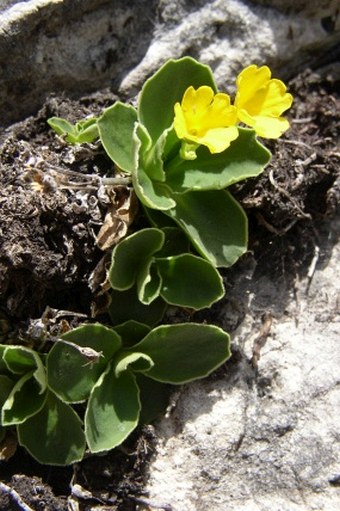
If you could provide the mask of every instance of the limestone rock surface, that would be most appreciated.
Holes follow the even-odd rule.
[[[304,0],[289,1],[279,0],[198,0],[81,0],[29,0],[24,2],[8,0],[0,5],[0,100],[1,124],[7,124],[35,111],[41,104],[45,95],[54,91],[78,94],[110,86],[126,95],[136,95],[147,77],[169,58],[190,55],[211,66],[221,87],[232,86],[236,73],[248,63],[269,64],[283,79],[293,74],[304,64],[314,62],[327,51],[333,52],[340,40],[340,20],[337,0],[310,1]]]
[[[336,246],[327,265],[316,270],[308,290],[308,278],[300,282],[295,294],[291,292],[283,314],[278,314],[282,305],[282,294],[279,286],[269,280],[263,280],[254,286],[249,278],[249,310],[245,320],[234,334],[234,352],[238,353],[238,361],[230,364],[224,375],[190,385],[181,390],[176,405],[156,427],[159,443],[150,471],[149,491],[151,501],[169,503],[173,511],[312,511],[337,511],[340,507],[340,439],[339,435],[340,385],[340,365],[338,294],[340,246]],[[262,312],[273,310],[274,318],[266,344],[262,347],[256,372],[251,365],[253,344],[260,331],[259,318]]]

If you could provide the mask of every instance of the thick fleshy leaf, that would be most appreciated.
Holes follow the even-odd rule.
[[[169,403],[170,396],[174,389],[173,385],[162,383],[147,377],[141,373],[135,373],[137,384],[140,390],[141,409],[139,421],[142,424],[148,424],[162,414],[164,414]]]
[[[143,353],[133,352],[122,352],[116,358],[113,363],[115,370],[115,376],[118,378],[125,371],[129,369],[135,372],[146,372],[154,365],[152,361],[149,356]]]
[[[3,360],[10,371],[15,374],[23,374],[37,367],[37,359],[38,355],[32,350],[23,346],[16,346],[12,345],[6,347],[3,354]]]
[[[80,346],[89,347],[102,354],[102,358],[107,361],[111,359],[114,353],[118,351],[121,345],[121,341],[119,336],[114,330],[99,323],[93,323],[89,324],[85,324],[73,329],[62,335],[62,339]]]
[[[194,160],[182,160],[178,158],[168,165],[166,173],[166,182],[174,192],[181,193],[188,191],[203,190],[221,190],[241,180],[259,175],[269,161],[271,154],[255,137],[255,132],[251,130],[239,128],[239,137],[232,143],[228,149],[221,153],[212,155],[207,148],[202,146],[197,151],[197,158]]]
[[[59,465],[66,465],[74,463],[81,460],[84,454],[85,448],[85,437],[82,428],[82,422],[74,410],[68,405],[59,400],[52,392],[49,392],[45,403],[43,407],[38,413],[21,424],[17,426],[19,442],[37,461],[44,464]]]
[[[87,442],[91,451],[95,453],[109,450],[121,444],[124,440],[138,424],[140,409],[139,390],[136,383],[134,375],[129,371],[125,371],[117,378],[115,374],[114,368],[109,366],[107,370],[98,381],[93,390],[89,399],[85,417],[85,430]]]
[[[45,391],[47,383],[45,370],[41,359],[37,352],[29,348],[22,346],[17,346],[11,345],[4,350],[3,359],[8,369],[15,374],[24,374],[34,369],[33,375],[40,386],[40,391],[41,393]]]
[[[47,364],[48,380],[50,388],[66,403],[78,403],[86,400],[90,394],[93,386],[104,371],[106,367],[106,363],[99,355],[97,360],[93,362],[87,359],[76,347],[61,341],[54,345],[49,354],[47,360]]]
[[[47,370],[49,386],[64,402],[71,403],[82,402],[88,398],[93,387],[102,373],[105,371],[108,362],[119,349],[121,345],[121,341],[119,335],[111,329],[99,324],[83,325],[63,335],[66,342],[61,341],[56,343],[50,351],[47,358]]]
[[[127,290],[133,286],[141,269],[143,269],[154,253],[162,248],[164,241],[164,235],[161,230],[154,228],[148,228],[141,230],[122,240],[114,249],[112,255],[112,261],[109,273],[109,280],[112,287],[118,290]]]
[[[229,267],[247,250],[247,218],[242,208],[236,200],[226,190],[214,190],[201,192],[190,192],[176,196],[176,207],[167,212],[185,231],[198,251],[202,255],[216,267]]]
[[[160,294],[167,303],[184,307],[188,307],[197,310],[211,306],[215,302],[224,296],[224,289],[222,277],[212,264],[204,259],[190,254],[182,254],[177,256],[172,256],[165,258],[156,259],[156,262],[162,283]]]
[[[145,324],[133,320],[129,320],[124,323],[115,327],[115,330],[120,336],[122,340],[122,344],[124,347],[128,347],[132,346],[143,339],[147,334],[151,328]]]
[[[52,129],[59,135],[69,135],[76,136],[77,132],[76,127],[69,122],[65,119],[57,117],[52,117],[47,120],[47,122]]]
[[[158,381],[175,384],[180,384],[205,377],[227,360],[230,356],[229,343],[229,335],[219,327],[203,324],[189,323],[185,324],[163,325],[152,330],[141,342],[134,346],[134,349],[147,354],[153,360],[154,366],[144,375]]]
[[[144,210],[147,217],[149,221],[152,226],[160,228],[169,227],[177,227],[176,222],[170,218],[170,217],[159,210],[147,208],[143,203],[142,205]]]
[[[148,305],[145,305],[138,299],[136,286],[126,291],[112,291],[110,295],[111,297],[111,302],[109,308],[109,312],[113,325],[119,325],[129,320],[132,320],[143,323],[150,326],[153,326],[161,320],[164,314],[166,308],[166,304],[163,299],[158,298]]]
[[[78,132],[74,143],[91,143],[98,139],[99,135],[98,127],[97,122],[97,118],[92,118],[90,119],[86,119],[77,123],[76,124],[76,128]]]
[[[147,159],[147,155],[149,154],[152,147],[152,143],[149,135],[144,126],[140,124],[136,124],[134,135],[134,139],[136,146],[136,157],[134,169],[132,173],[132,179],[135,192],[142,203],[149,208],[159,210],[166,210],[174,206],[174,202],[169,195],[168,189],[162,182],[153,180],[150,174],[150,165]]]
[[[12,373],[8,368],[7,364],[5,363],[3,359],[3,355],[8,345],[1,345],[0,343],[0,374],[9,376],[13,374]]]
[[[44,404],[46,397],[45,393],[41,395],[39,385],[33,376],[33,372],[25,374],[14,386],[2,408],[1,423],[4,426],[8,426],[22,423],[30,417],[38,413]]]
[[[154,259],[146,262],[143,268],[141,268],[137,277],[137,286],[138,298],[143,304],[148,305],[154,301],[159,295],[162,284],[161,279],[156,266]]]
[[[165,227],[161,229],[165,236],[164,244],[160,251],[157,252],[156,256],[157,258],[177,255],[189,252],[190,243],[188,238],[183,231],[177,227]]]
[[[98,126],[101,142],[105,150],[110,157],[120,169],[126,172],[131,173],[134,167],[135,161],[135,144],[133,138],[134,126],[137,119],[137,112],[131,105],[127,105],[117,101],[114,105],[106,109],[98,121]]]
[[[52,117],[47,122],[59,135],[64,136],[67,142],[74,144],[87,142],[90,143],[97,139],[99,135],[98,131],[97,122],[97,118],[92,118],[77,122],[74,126],[66,120],[62,118]]]
[[[4,375],[0,375],[0,410],[7,399],[12,389],[15,384],[15,382],[9,378],[10,377]],[[145,334],[146,335],[147,331]]]
[[[139,156],[139,163],[143,168],[149,178],[153,181],[164,182],[166,178],[164,168],[164,151],[170,151],[170,147],[165,147],[174,142],[172,137],[173,129],[165,130],[158,139],[156,143],[153,143],[147,131],[144,127],[140,126],[136,128],[136,134],[141,140],[141,149]]]
[[[148,130],[153,141],[158,140],[162,133],[172,125],[174,118],[174,104],[181,101],[185,91],[190,85],[196,88],[202,85],[208,85],[216,92],[216,86],[210,68],[198,62],[190,57],[185,57],[178,60],[170,60],[163,65],[153,76],[146,81],[140,95],[138,110],[140,121]]]
[[[12,380],[12,379],[5,375],[0,375],[0,408],[6,400],[16,382]]]

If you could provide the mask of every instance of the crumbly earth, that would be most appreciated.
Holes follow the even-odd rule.
[[[70,146],[54,134],[45,121],[52,116],[62,116],[73,122],[92,114],[97,114],[117,98],[106,90],[77,100],[51,96],[37,115],[0,132],[0,342],[7,342],[20,338],[24,344],[30,341],[38,319],[48,317],[47,328],[59,330],[66,323],[73,326],[87,318],[95,317],[105,321],[105,309],[101,304],[93,273],[110,249],[99,249],[103,223],[110,230],[108,212],[115,208],[125,190],[108,192],[95,185],[97,177],[113,175],[112,164],[99,147],[92,145],[77,147]],[[290,114],[291,128],[283,138],[266,144],[273,152],[273,159],[261,176],[231,188],[235,196],[241,202],[249,217],[249,248],[256,263],[254,279],[266,275],[275,281],[284,278],[289,289],[297,276],[305,275],[314,254],[314,248],[336,214],[339,197],[339,97],[340,65],[304,72],[291,81],[289,88],[296,100]],[[76,466],[66,468],[41,466],[17,445],[12,434],[1,447],[0,478],[3,484],[0,497],[0,510],[24,509],[23,504],[34,510],[133,510],[146,508],[144,490],[148,462],[156,444],[152,425],[139,429],[119,448],[103,456],[89,456]],[[231,332],[241,323],[246,312],[246,304],[230,302],[228,295],[210,310],[194,314],[191,319],[220,324]],[[247,265],[246,254],[233,268],[223,271],[228,291]],[[132,228],[144,221],[138,214]],[[236,354],[228,364],[233,366],[237,358]]]

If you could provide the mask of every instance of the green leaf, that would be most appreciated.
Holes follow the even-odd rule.
[[[190,245],[188,238],[183,231],[177,227],[163,227],[162,230],[165,236],[163,247],[157,252],[156,257],[165,257],[177,255],[188,252]]]
[[[201,146],[197,151],[197,158],[194,160],[183,160],[177,158],[167,166],[166,173],[166,182],[174,192],[181,193],[188,191],[203,190],[223,189],[241,180],[259,175],[263,170],[265,165],[269,162],[271,154],[264,146],[257,141],[253,130],[239,128],[239,137],[223,152],[218,154],[212,155],[207,148]]]
[[[92,453],[106,451],[120,445],[131,432],[137,426],[139,417],[140,409],[139,390],[136,383],[134,375],[129,371],[124,372],[116,379],[114,368],[109,366],[107,370],[102,376],[93,389],[88,404],[85,416],[85,431],[88,445]]]
[[[89,347],[97,351],[102,353],[104,360],[109,361],[112,357],[119,349],[121,346],[121,341],[119,336],[116,331],[99,323],[88,323],[90,324],[85,324],[73,329],[62,335],[62,339],[71,342],[80,346]]]
[[[54,345],[49,354],[47,360],[47,370],[49,386],[65,403],[77,403],[85,401],[88,397],[94,385],[106,367],[106,362],[99,357],[96,362],[90,362],[74,347],[61,341]]]
[[[148,220],[152,226],[160,228],[169,227],[177,227],[176,223],[170,217],[159,210],[147,208],[143,203],[142,206],[144,210]]]
[[[86,142],[90,143],[99,137],[97,123],[97,118],[93,118],[87,119],[80,121],[73,125],[63,118],[53,117],[48,119],[47,123],[55,130],[58,135],[65,136],[66,141],[73,144]]]
[[[55,344],[50,351],[47,358],[47,370],[49,386],[65,403],[75,403],[84,401],[88,398],[93,387],[100,376],[105,370],[108,362],[119,349],[121,345],[121,341],[118,334],[111,329],[99,324],[87,324],[70,331],[63,335],[66,342],[60,341]],[[87,348],[91,348],[87,354]],[[86,349],[79,349],[78,346]]]
[[[23,374],[34,369],[33,375],[40,386],[40,392],[45,392],[47,383],[45,369],[40,357],[39,357],[38,353],[31,349],[21,346],[10,345],[4,351],[3,356],[3,360],[10,371],[15,374]]]
[[[77,134],[77,130],[75,126],[70,123],[65,119],[57,117],[52,117],[47,120],[47,122],[52,129],[59,135],[64,135],[68,134],[73,135],[75,138]]]
[[[134,107],[122,103],[118,101],[112,106],[106,109],[98,121],[98,125],[101,142],[105,150],[109,156],[116,164],[120,169],[131,174],[135,164],[135,143],[133,139],[134,126],[137,119],[137,113]]]
[[[152,259],[145,264],[143,268],[141,268],[137,277],[137,291],[139,300],[144,304],[148,305],[151,303],[159,296],[162,283],[161,279],[156,267],[154,260]]]
[[[119,290],[126,290],[132,287],[136,281],[138,275],[148,262],[154,253],[158,251],[163,246],[164,240],[164,235],[161,230],[154,228],[147,228],[139,231],[123,239],[114,249],[112,255],[112,261],[109,273],[109,280],[112,287]]]
[[[129,320],[134,320],[150,326],[153,326],[161,320],[164,314],[166,308],[166,304],[163,299],[158,298],[149,305],[145,305],[139,301],[137,294],[136,286],[124,292],[116,291],[111,291],[111,303],[109,307],[109,312],[113,325],[119,325]]]
[[[129,369],[135,372],[145,372],[149,370],[154,364],[150,357],[143,353],[133,352],[121,352],[114,361],[113,364],[115,368],[115,374],[116,378],[119,378],[121,374],[125,371]]]
[[[15,346],[11,345],[6,347],[3,353],[3,360],[10,371],[15,374],[23,374],[32,370],[37,368],[37,361],[38,355],[32,349],[21,346]]]
[[[3,426],[8,426],[22,423],[30,417],[38,413],[44,404],[46,398],[46,394],[39,394],[40,388],[33,376],[33,371],[25,374],[14,386],[11,392],[2,407],[1,422]]]
[[[190,192],[176,196],[176,207],[167,212],[185,231],[200,254],[217,267],[230,267],[247,250],[247,218],[239,203],[226,191],[220,190],[200,192]]]
[[[141,202],[149,208],[160,210],[166,210],[174,206],[174,201],[170,198],[168,189],[165,185],[158,181],[153,181],[147,171],[150,170],[148,161],[145,160],[152,147],[150,137],[144,126],[138,123],[135,128],[134,136],[134,140],[136,144],[136,160],[134,169],[132,173],[132,180],[135,192]]]
[[[0,407],[1,409],[3,405],[7,399],[15,383],[8,377],[4,375],[0,375]]]
[[[144,338],[150,330],[150,327],[145,324],[133,320],[129,320],[124,323],[115,327],[115,330],[122,339],[122,344],[124,347],[128,347],[132,346]]]
[[[144,375],[158,381],[175,384],[182,384],[208,375],[228,359],[230,355],[228,334],[216,326],[203,324],[187,323],[189,324],[163,325],[158,327],[151,331],[141,342],[134,346],[134,349],[146,354],[154,361],[154,366]]]
[[[166,178],[163,166],[163,152],[165,149],[166,143],[169,137],[169,132],[174,130],[172,128],[169,130],[165,130],[155,144],[152,144],[152,142],[147,131],[141,127],[137,128],[136,130],[142,138],[145,138],[145,142],[141,144],[142,150],[139,155],[139,163],[143,168],[149,178],[154,181],[164,182]]]
[[[97,122],[97,118],[90,118],[92,119],[87,119],[76,124],[76,127],[78,132],[75,138],[75,143],[91,143],[99,137],[99,134]]]
[[[189,254],[181,254],[181,255],[158,259],[155,260],[162,280],[162,285],[160,294],[167,303],[184,307],[189,307],[198,310],[210,306],[215,302],[224,296],[224,291],[223,280],[219,273],[211,263],[199,257]]]
[[[153,141],[157,141],[164,131],[172,125],[174,118],[174,104],[181,101],[185,91],[190,85],[196,88],[202,85],[208,85],[216,92],[216,87],[212,73],[209,67],[201,64],[189,57],[185,57],[178,60],[170,60],[166,63],[149,79],[145,83],[141,92],[138,109],[139,117],[140,121],[147,129]]]
[[[44,464],[59,465],[66,465],[74,463],[81,460],[84,454],[85,448],[85,439],[82,427],[82,422],[74,410],[68,405],[59,400],[52,392],[49,392],[44,406],[38,413],[23,423],[17,426],[19,442],[37,461]]]
[[[162,383],[147,377],[141,373],[136,373],[136,378],[137,384],[140,390],[141,411],[140,414],[139,423],[144,424],[148,424],[162,414],[164,414],[169,403],[170,395],[174,388],[174,387],[168,384]]]
[[[8,345],[0,345],[0,374],[3,375],[11,376],[12,374],[12,373],[8,368],[7,364],[5,363],[3,359],[3,355]]]

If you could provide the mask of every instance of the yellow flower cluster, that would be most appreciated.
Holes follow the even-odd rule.
[[[214,90],[207,86],[202,86],[197,89],[191,86],[185,92],[181,103],[176,103],[174,108],[175,112],[174,127],[177,136],[185,142],[196,146],[205,145],[212,154],[221,152],[228,148],[232,141],[238,137],[237,123],[241,122],[253,128],[259,136],[267,138],[279,138],[289,127],[288,121],[281,114],[291,106],[293,99],[292,95],[286,92],[286,85],[278,79],[272,79],[270,69],[266,66],[259,67],[255,65],[250,65],[237,76],[237,91],[234,105],[231,105],[229,94],[220,93],[214,94]]]

